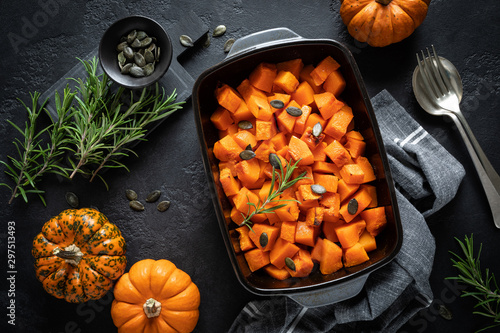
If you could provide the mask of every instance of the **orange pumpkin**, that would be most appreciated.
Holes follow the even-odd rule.
[[[361,42],[367,42],[370,46],[381,47],[401,41],[411,35],[414,31],[425,19],[428,9],[431,0],[341,0],[340,15],[350,34],[356,39]]]
[[[160,332],[165,333],[184,333],[191,332],[196,326],[199,316],[200,293],[197,287],[192,281],[189,275],[176,267],[173,263],[167,260],[159,260],[145,259],[134,264],[128,273],[124,274],[117,282],[114,289],[114,295],[115,299],[112,304],[111,315],[114,323],[118,328],[119,333],[137,332],[152,333]]]
[[[117,226],[108,221],[105,215],[93,209],[69,209],[62,212],[45,223],[41,232],[34,238],[32,252],[35,259],[36,276],[42,283],[44,288],[49,294],[73,303],[85,302],[92,299],[98,299],[105,295],[113,286],[113,281],[119,278],[124,272],[126,266],[125,247],[125,241]]]

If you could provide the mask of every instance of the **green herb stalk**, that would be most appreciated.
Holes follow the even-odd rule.
[[[143,140],[149,125],[180,109],[184,102],[174,103],[177,95],[175,91],[167,97],[157,83],[155,89],[144,88],[137,98],[130,90],[130,98],[126,97],[124,87],[118,87],[114,93],[111,89],[112,83],[106,74],[97,75],[98,60],[94,57],[90,62],[79,59],[88,75],[86,79],[72,78],[77,84],[76,92],[67,87],[65,88],[62,100],[56,91],[55,96],[55,103],[58,119],[52,119],[52,124],[40,130],[36,129],[38,117],[44,109],[51,118],[45,107],[46,101],[38,108],[39,92],[31,94],[31,108],[21,102],[29,114],[23,130],[12,122],[7,120],[23,136],[22,140],[16,138],[13,142],[18,152],[18,157],[8,156],[10,163],[0,161],[6,168],[5,173],[15,182],[14,187],[3,182],[0,185],[8,187],[12,193],[9,204],[19,195],[28,203],[27,193],[37,193],[44,204],[43,191],[37,188],[37,183],[44,173],[55,173],[71,179],[78,173],[88,175],[91,182],[97,175],[107,185],[98,173],[105,168],[128,168],[118,159],[135,153],[130,146],[134,141]],[[73,154],[69,159],[71,167],[60,165],[61,156],[68,151]],[[129,106],[125,109],[123,101],[127,101]],[[89,168],[95,168],[92,172]]]
[[[16,147],[19,158],[8,156],[12,166],[3,161],[0,161],[6,168],[6,174],[12,178],[15,184],[14,187],[2,182],[0,185],[8,187],[11,191],[11,195],[9,204],[17,197],[21,195],[26,203],[28,200],[27,193],[37,193],[45,206],[45,202],[43,196],[44,191],[38,189],[37,184],[43,174],[50,172],[55,173],[65,174],[64,169],[60,167],[58,163],[63,152],[62,148],[66,142],[65,131],[68,118],[72,116],[71,104],[75,94],[67,88],[65,88],[62,103],[59,94],[56,93],[55,97],[56,109],[58,114],[59,120],[40,130],[36,128],[38,118],[44,108],[46,101],[38,108],[38,103],[40,95],[38,92],[31,94],[31,107],[27,106],[24,102],[20,101],[28,112],[28,119],[23,130],[8,119],[7,121],[24,137],[23,141],[16,138],[13,142]],[[47,132],[49,136],[49,142],[46,147],[43,144],[42,135]]]
[[[489,269],[485,269],[484,276],[480,266],[480,256],[482,248],[482,243],[476,257],[474,256],[473,235],[469,237],[465,236],[465,242],[461,242],[459,239],[455,238],[459,244],[464,255],[464,258],[450,251],[453,256],[451,260],[454,267],[458,269],[460,275],[446,278],[456,280],[472,288],[472,291],[466,289],[462,293],[462,297],[474,297],[477,301],[475,307],[477,310],[472,313],[493,319],[493,324],[476,332],[483,331],[490,328],[500,326],[500,292],[494,274],[490,273]]]
[[[279,173],[273,164],[271,184],[268,195],[263,203],[259,200],[258,206],[248,200],[249,209],[246,216],[242,214],[244,218],[244,221],[240,223],[240,226],[246,225],[251,230],[252,230],[251,226],[252,224],[251,220],[254,215],[266,213],[276,213],[274,211],[287,205],[284,203],[275,205],[276,203],[291,201],[299,202],[294,199],[277,199],[284,191],[303,179],[309,179],[305,177],[306,173],[305,171],[295,178],[291,180],[290,179],[300,160],[291,165],[291,161],[287,163],[286,172],[284,169],[278,157],[276,160],[279,164]],[[272,206],[268,207],[270,203],[275,204]]]

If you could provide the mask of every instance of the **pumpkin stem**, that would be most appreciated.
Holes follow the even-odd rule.
[[[147,317],[150,318],[156,317],[160,315],[161,309],[161,303],[152,298],[150,298],[144,303],[143,308],[144,311]]]
[[[374,0],[377,2],[383,5],[387,5],[393,0]]]
[[[57,247],[53,250],[53,254],[58,257],[64,259],[66,263],[72,264],[74,266],[78,266],[83,256],[83,254],[80,250],[76,245],[72,244],[63,250],[58,247]]]

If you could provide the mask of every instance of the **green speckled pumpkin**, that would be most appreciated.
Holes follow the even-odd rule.
[[[117,279],[124,273],[126,265],[125,249],[126,243],[117,226],[108,221],[105,215],[93,209],[84,208],[82,209],[69,209],[62,212],[45,223],[41,232],[34,238],[32,253],[35,259],[36,276],[42,283],[44,288],[49,294],[73,303],[78,303],[103,297],[113,285],[113,281]]]

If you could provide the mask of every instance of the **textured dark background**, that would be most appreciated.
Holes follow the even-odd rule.
[[[497,254],[500,250],[499,231],[494,227],[487,203],[474,168],[456,128],[448,121],[427,115],[417,104],[411,88],[411,75],[416,64],[415,52],[434,43],[440,54],[453,62],[464,80],[463,112],[495,168],[500,171],[499,131],[500,127],[500,16],[498,1],[434,0],[424,23],[412,36],[400,43],[383,48],[373,48],[357,42],[350,37],[340,17],[338,1],[134,1],[83,1],[51,0],[31,1],[23,0],[2,3],[0,35],[1,41],[0,80],[0,160],[16,153],[11,141],[19,135],[5,120],[9,119],[21,127],[26,119],[26,113],[16,98],[29,102],[29,92],[46,90],[77,63],[75,57],[84,57],[97,46],[104,30],[116,20],[127,15],[140,14],[155,18],[167,29],[183,19],[189,10],[193,10],[211,30],[219,24],[225,24],[229,31],[222,37],[214,40],[208,49],[199,45],[183,55],[180,61],[193,78],[224,59],[223,42],[230,37],[237,38],[268,28],[287,27],[306,38],[327,38],[339,40],[348,46],[356,59],[370,96],[386,88],[407,110],[420,123],[464,165],[467,173],[455,200],[427,220],[438,245],[431,282],[436,301],[431,308],[423,311],[401,329],[406,332],[471,332],[484,326],[487,322],[473,314],[473,301],[457,297],[460,287],[444,279],[457,273],[449,261],[449,250],[459,251],[454,238],[474,233],[476,243],[483,242],[482,265],[499,274]],[[139,158],[129,158],[124,161],[131,171],[112,171],[104,175],[111,188],[108,192],[98,180],[91,184],[82,178],[62,182],[51,176],[45,177],[41,187],[46,190],[47,208],[34,195],[25,203],[19,198],[8,206],[9,190],[0,187],[0,254],[1,306],[0,327],[8,327],[6,313],[7,221],[16,221],[16,332],[116,332],[109,314],[112,298],[110,293],[101,300],[78,305],[68,304],[47,294],[35,277],[30,243],[45,221],[68,207],[63,195],[69,190],[80,196],[81,206],[95,205],[121,228],[128,245],[128,266],[144,258],[169,259],[191,276],[200,289],[202,301],[197,332],[225,332],[246,302],[257,298],[239,285],[227,256],[208,192],[194,122],[192,105],[188,102],[183,110],[173,115],[148,136],[148,140],[137,147]],[[162,191],[162,198],[171,200],[172,206],[166,213],[159,213],[152,204],[140,213],[131,211],[123,194],[126,188],[133,188],[143,197],[155,188]],[[453,314],[453,320],[444,320],[437,312],[438,304],[445,304]],[[17,46],[11,40],[14,34],[23,39]],[[1,167],[0,182],[9,182]],[[179,36],[171,36],[175,44]]]

